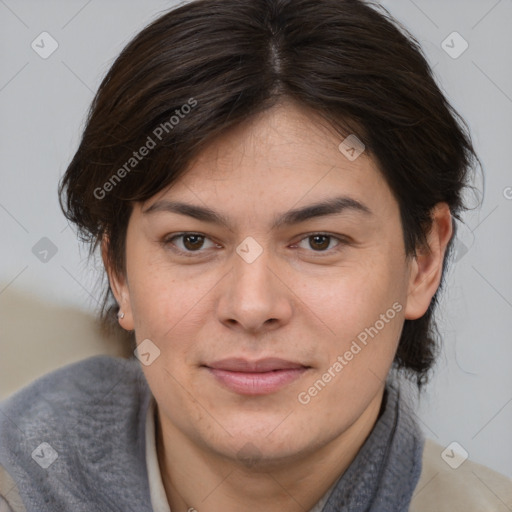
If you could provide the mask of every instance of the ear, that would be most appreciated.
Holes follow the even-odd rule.
[[[101,248],[102,259],[109,281],[110,287],[118,304],[119,304],[120,312],[124,313],[124,317],[118,319],[120,326],[126,330],[130,331],[134,329],[134,325],[128,283],[126,277],[118,274],[112,266],[108,258],[108,254],[109,240],[107,235],[104,235],[102,239]]]
[[[427,237],[427,247],[418,248],[415,256],[412,260],[409,279],[407,301],[405,309],[405,318],[411,320],[417,319],[424,315],[428,308],[434,295],[438,288],[442,277],[443,263],[445,252],[453,232],[451,212],[447,203],[442,202],[435,205],[432,211],[432,225]]]

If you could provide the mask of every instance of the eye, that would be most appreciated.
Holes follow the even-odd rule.
[[[191,253],[203,253],[202,249],[207,249],[219,246],[210,240],[210,239],[203,235],[198,233],[182,233],[180,234],[176,234],[166,238],[163,242],[164,246],[174,246],[174,248],[170,247],[176,252],[188,255]]]
[[[299,246],[304,243],[309,247],[302,246],[301,248],[311,249],[315,252],[327,252],[332,249],[343,245],[344,241],[341,239],[332,235],[320,233],[316,233],[307,236],[300,241],[297,245]],[[337,243],[333,245],[332,244],[335,240]]]

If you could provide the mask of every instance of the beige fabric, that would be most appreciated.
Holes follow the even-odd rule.
[[[409,511],[414,512],[512,512],[512,480],[486,467],[468,460],[464,462],[456,469],[452,469],[441,457],[444,448],[431,440],[427,440],[423,454],[423,470],[414,494]]]
[[[20,498],[16,484],[4,468],[0,465],[0,512],[27,512]]]
[[[457,469],[450,468],[441,457],[443,447],[432,441],[427,439],[423,455],[423,468],[421,476],[412,500],[409,512],[508,512],[512,511],[512,480],[484,466],[467,460]],[[16,485],[4,469],[0,466],[0,494],[12,508],[7,508],[0,497],[0,512],[27,512],[20,499]]]
[[[130,345],[119,338],[101,331],[96,319],[92,314],[70,307],[54,305],[16,290],[11,285],[0,296],[0,332],[2,351],[0,359],[0,401],[37,378],[67,364],[98,354],[125,356],[129,353]],[[0,283],[0,290],[6,285]]]

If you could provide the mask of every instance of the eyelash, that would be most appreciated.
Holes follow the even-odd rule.
[[[170,247],[173,252],[188,257],[197,257],[197,255],[202,255],[205,251],[200,249],[196,251],[188,251],[177,248],[173,242],[175,239],[182,238],[186,236],[196,236],[204,238],[206,240],[211,240],[206,235],[195,232],[182,232],[163,238],[162,245],[167,248]],[[323,236],[338,241],[337,245],[333,248],[321,251],[315,251],[311,249],[310,252],[322,255],[330,254],[334,251],[339,251],[345,246],[349,244],[349,240],[346,237],[338,236],[328,233],[320,232],[315,232],[306,235],[297,242],[292,245],[295,246],[299,243],[315,236]]]

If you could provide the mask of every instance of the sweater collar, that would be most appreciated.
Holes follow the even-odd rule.
[[[381,414],[373,429],[354,460],[335,485],[322,512],[337,512],[341,511],[360,512],[407,512],[411,499],[420,476],[424,441],[423,435],[413,417],[413,412],[402,396],[398,386],[390,382],[386,386]]]

